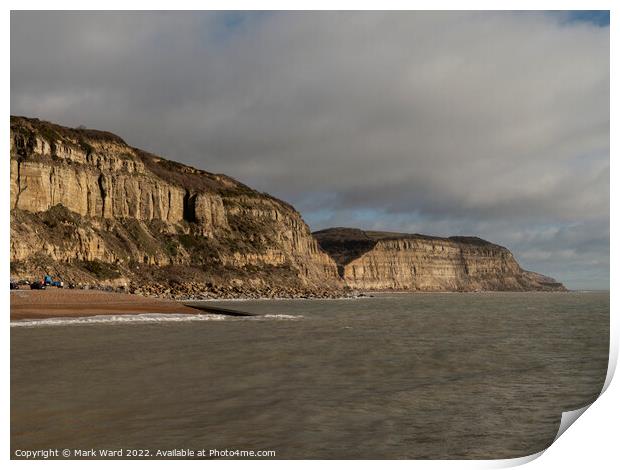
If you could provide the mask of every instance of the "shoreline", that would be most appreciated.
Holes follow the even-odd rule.
[[[284,301],[288,300],[303,301],[321,301],[344,300],[356,300],[374,298],[384,298],[391,295],[423,295],[446,294],[464,295],[479,294],[503,294],[526,293],[534,294],[541,293],[558,293],[558,294],[586,292],[609,292],[609,290],[567,290],[562,291],[548,290],[498,291],[489,290],[481,291],[389,291],[365,291],[355,295],[336,297],[258,297],[204,298],[189,298],[177,301],[182,302],[236,302],[259,301]]]
[[[142,315],[186,315],[193,316],[218,314],[214,311],[206,314],[204,310],[184,304],[190,302],[219,303],[237,303],[255,301],[278,301],[356,300],[384,298],[391,296],[423,294],[427,295],[438,294],[473,294],[480,295],[522,292],[535,293],[607,292],[609,291],[475,291],[468,292],[436,291],[373,291],[361,292],[357,295],[329,298],[316,297],[294,298],[283,297],[217,298],[202,299],[198,298],[179,300],[165,299],[126,293],[109,292],[98,290],[51,289],[34,291],[17,289],[10,292],[10,321],[39,320],[66,318],[81,318],[99,316]],[[226,315],[226,309],[222,309],[222,314]]]
[[[39,320],[59,318],[88,317],[102,315],[125,315],[158,314],[197,315],[202,313],[200,310],[185,306],[180,302],[136,295],[92,290],[80,290],[51,289],[38,291],[26,290],[13,290],[10,294],[10,321],[29,320]]]

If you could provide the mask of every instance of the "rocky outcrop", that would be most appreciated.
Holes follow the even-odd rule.
[[[253,190],[229,177],[206,172],[170,161],[129,146],[119,137],[106,132],[68,128],[35,119],[11,117],[11,270],[14,277],[36,278],[47,272],[71,282],[126,284],[139,291],[147,284],[160,286],[192,284],[194,290],[248,289],[257,294],[273,292],[276,285],[278,295],[302,295],[339,290],[342,286],[334,261],[320,249],[300,215],[291,206],[268,195]]]
[[[381,290],[460,291],[485,290],[563,290],[563,286],[552,279],[522,270],[506,248],[475,238],[456,237],[444,238],[344,229],[329,229],[312,235],[298,212],[286,202],[256,191],[225,175],[214,174],[176,163],[132,147],[113,134],[87,129],[73,129],[34,119],[11,116],[10,150],[11,178],[11,272],[14,277],[32,280],[48,273],[68,283],[125,287],[131,291],[149,295],[207,297],[274,297],[342,295],[344,289]]]
[[[443,238],[412,234],[364,231],[358,229],[334,228],[313,233],[320,245],[336,261],[340,275],[349,287],[360,290],[456,291],[482,291],[565,290],[564,286],[551,278],[523,270],[506,248],[475,237],[457,237]]]

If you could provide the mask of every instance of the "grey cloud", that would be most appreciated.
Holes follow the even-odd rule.
[[[447,228],[476,231],[519,251],[534,270],[548,267],[540,253],[554,253],[563,260],[553,271],[561,279],[565,277],[592,279],[592,268],[567,238],[559,235],[552,245],[534,236],[522,245],[510,233],[546,233],[547,228],[585,227],[579,237],[597,247],[596,260],[609,256],[596,240],[608,238],[609,198],[609,29],[586,23],[567,23],[560,14],[488,12],[238,13],[232,18],[225,13],[70,13],[13,12],[11,16],[11,113],[39,117],[71,125],[83,124],[116,132],[132,144],[179,161],[232,176],[297,205],[316,230],[330,224],[372,225],[376,228],[430,232]],[[595,276],[602,279],[609,275],[603,266]],[[484,229],[502,225],[502,230]]]

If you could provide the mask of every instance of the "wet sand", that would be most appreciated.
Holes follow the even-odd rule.
[[[50,289],[46,290],[17,290],[11,291],[10,300],[10,320],[41,319],[63,317],[78,317],[100,315],[115,315],[153,313],[166,314],[197,314],[204,313],[199,310],[185,306],[176,301],[145,297],[137,295],[87,290]]]

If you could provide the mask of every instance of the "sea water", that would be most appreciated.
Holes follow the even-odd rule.
[[[606,376],[609,345],[609,292],[563,293],[399,294],[357,299],[219,302],[223,306],[264,314],[256,317],[132,315],[11,323],[11,449],[126,449],[142,456],[188,450],[275,451],[275,458],[508,458],[524,456],[543,450],[554,440],[563,411],[579,408],[597,399]]]

